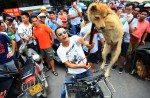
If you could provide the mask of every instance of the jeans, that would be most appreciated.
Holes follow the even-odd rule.
[[[73,78],[78,79],[79,79],[83,78],[87,76],[92,76],[92,74],[89,68],[87,71],[80,74],[75,75],[75,77],[74,78],[70,77],[66,77],[65,80],[66,83],[69,82],[73,81],[75,79]],[[63,85],[63,87],[61,91],[61,98],[66,98],[66,94],[65,85]]]
[[[15,65],[13,60],[10,60],[12,61],[2,64],[0,64],[0,68],[7,71],[7,70],[18,73],[18,71]]]
[[[80,33],[80,24],[74,25],[71,24],[72,30],[74,35],[76,35]]]

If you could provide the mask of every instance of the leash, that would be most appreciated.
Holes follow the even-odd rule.
[[[94,35],[97,31],[95,28],[95,24],[93,22],[92,25],[90,33],[90,37],[89,44],[92,44],[94,36]],[[86,58],[91,55],[90,54],[91,49],[88,49],[88,54],[87,52]],[[88,64],[88,63],[89,62],[85,63]]]

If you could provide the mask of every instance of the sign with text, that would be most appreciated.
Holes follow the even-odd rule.
[[[4,13],[8,14],[12,16],[20,16],[20,9],[18,8],[13,8],[9,9],[4,9]]]

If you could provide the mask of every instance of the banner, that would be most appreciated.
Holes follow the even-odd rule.
[[[8,14],[12,16],[20,16],[20,9],[18,8],[13,8],[9,9],[4,9],[4,13]]]

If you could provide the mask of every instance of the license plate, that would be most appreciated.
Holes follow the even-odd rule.
[[[43,90],[41,85],[39,84],[37,84],[35,85],[31,87],[30,86],[29,93],[33,96],[38,93],[42,91]]]

